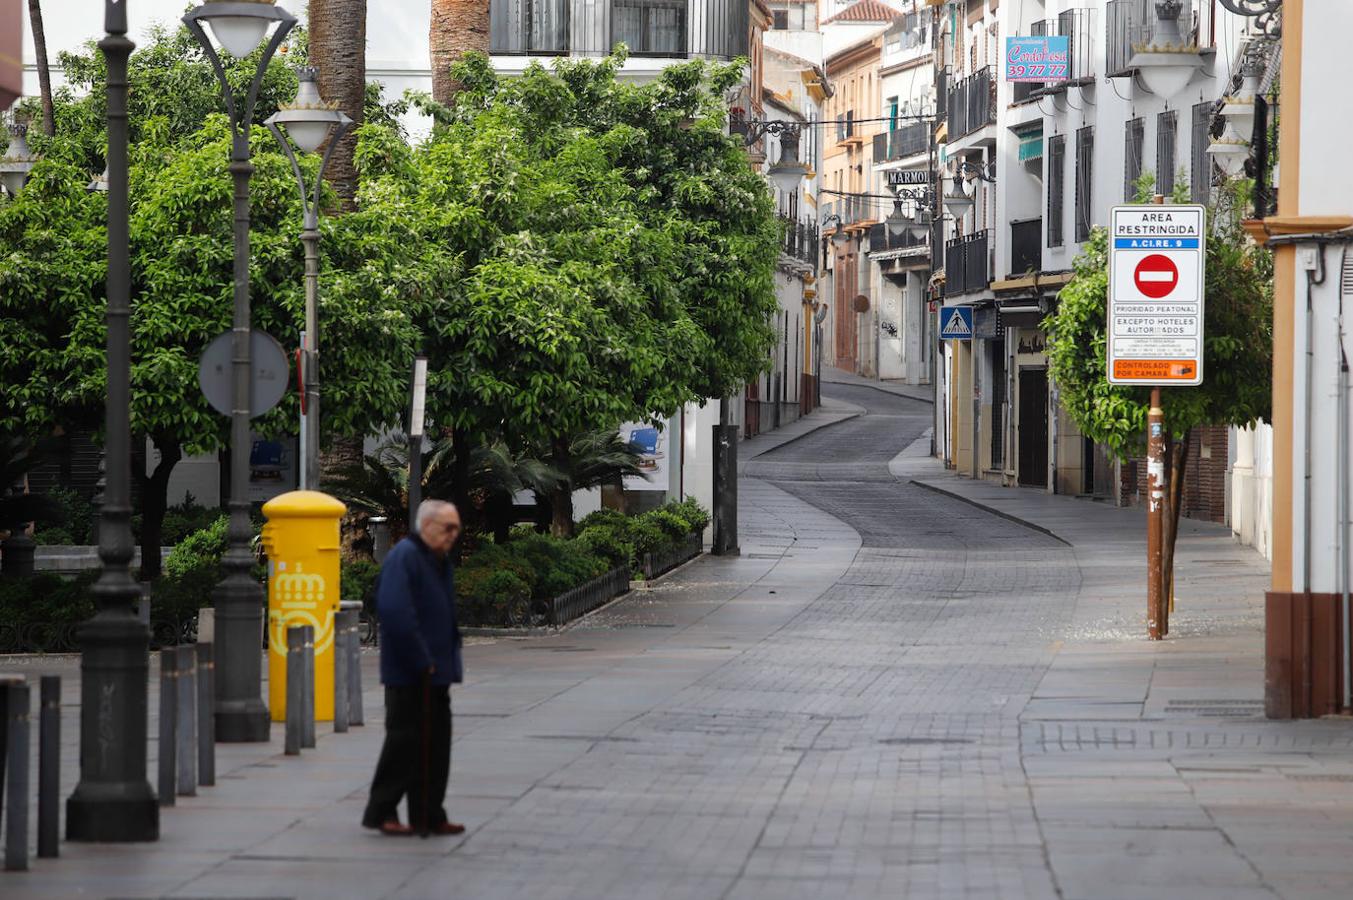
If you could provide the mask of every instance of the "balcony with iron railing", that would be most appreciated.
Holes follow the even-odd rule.
[[[947,298],[985,290],[990,282],[989,247],[989,230],[982,230],[947,241],[945,245],[945,280],[944,293]]]
[[[1010,225],[1010,248],[1011,258],[1008,278],[1019,278],[1031,273],[1036,273],[1042,271],[1042,218],[1012,221]]]
[[[820,233],[816,224],[805,221],[796,221],[781,213],[779,217],[785,229],[785,239],[781,250],[786,256],[815,267],[818,258]]]
[[[823,223],[833,216],[839,217],[842,226],[847,228],[864,223],[872,223],[877,220],[876,200],[869,197],[857,195],[853,196],[839,196],[834,200],[822,205]],[[822,225],[826,230],[837,227],[833,220],[831,223]]]
[[[991,67],[986,67],[952,85],[948,90],[947,109],[948,141],[953,141],[994,123],[996,119],[996,84]]]
[[[870,226],[868,233],[870,253],[875,253],[894,250],[919,250],[928,247],[927,235],[915,236],[908,229],[904,229],[900,234],[892,234],[883,222]]]
[[[1130,77],[1133,71],[1130,62],[1135,53],[1134,46],[1151,43],[1156,25],[1155,0],[1108,0],[1105,5],[1105,73],[1107,77]],[[1194,41],[1205,51],[1213,49],[1214,44],[1211,26],[1205,28],[1203,8],[1197,0],[1185,0],[1185,7],[1179,18],[1180,31],[1186,39]]]
[[[915,122],[873,136],[873,161],[877,164],[929,153],[929,127],[923,122]]]
[[[504,55],[605,55],[618,43],[626,43],[631,57],[702,58],[729,60],[748,54],[749,4],[735,0],[490,0],[490,53]]]
[[[1013,85],[1013,102],[1018,103],[1029,101],[1041,96],[1063,90],[1067,84],[1088,83],[1094,81],[1094,42],[1098,32],[1095,25],[1097,11],[1092,8],[1073,8],[1061,12],[1056,18],[1032,23],[1030,33],[1035,36],[1064,36],[1068,38],[1068,52],[1066,81],[1042,82],[1018,82]]]

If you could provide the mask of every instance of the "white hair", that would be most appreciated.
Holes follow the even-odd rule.
[[[420,533],[429,520],[449,509],[454,511],[456,507],[450,502],[434,499],[421,501],[416,512],[416,528]]]

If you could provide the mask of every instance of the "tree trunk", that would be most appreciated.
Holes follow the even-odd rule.
[[[573,492],[571,479],[565,479],[561,486],[553,491],[551,498],[552,518],[551,531],[556,537],[569,538],[574,536],[573,505]],[[552,442],[552,454],[555,464],[561,472],[567,472],[569,468],[569,438],[555,438]]]
[[[50,71],[40,0],[28,0],[30,23],[32,31],[43,116],[42,131],[49,137],[53,137],[55,133],[54,111],[51,84]]]
[[[1164,634],[1168,631],[1168,618],[1174,607],[1174,557],[1183,498],[1182,494],[1191,442],[1191,431],[1186,433],[1180,442],[1172,444],[1168,465],[1169,478],[1166,495],[1167,503],[1164,520],[1163,551],[1163,594],[1166,613]]]
[[[141,564],[139,578],[145,582],[159,577],[161,573],[161,554],[163,522],[167,508],[167,494],[170,477],[174,468],[182,458],[182,448],[177,442],[162,436],[152,437],[156,449],[160,452],[160,460],[152,474],[148,476],[144,474],[144,466],[134,467],[133,476],[141,488],[142,525],[141,530]]]
[[[324,489],[323,484],[337,473],[363,465],[363,440],[359,438],[334,437],[328,449],[321,451],[320,491]],[[341,551],[345,559],[361,554],[361,549],[368,541],[366,515],[351,511],[343,518],[340,534]]]
[[[476,50],[488,55],[490,47],[490,4],[484,0],[431,0],[429,41],[434,101],[449,106],[461,86],[451,78],[450,67],[467,52]]]
[[[340,109],[353,120],[353,126],[340,141],[324,174],[339,196],[343,211],[352,211],[358,183],[354,160],[356,130],[364,121],[366,83],[365,67],[367,0],[309,0],[310,61],[319,71],[318,86],[324,100],[338,103]]]

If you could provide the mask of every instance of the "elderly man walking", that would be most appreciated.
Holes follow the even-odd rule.
[[[414,530],[391,550],[383,564],[376,594],[380,625],[381,680],[385,686],[386,734],[362,824],[388,835],[434,834],[449,835],[464,833],[465,826],[449,822],[443,805],[449,776],[451,733],[450,684],[462,682],[461,638],[456,620],[453,568],[448,555],[460,534],[461,520],[453,504],[430,499],[418,507]],[[400,823],[398,804],[407,796],[409,825]]]

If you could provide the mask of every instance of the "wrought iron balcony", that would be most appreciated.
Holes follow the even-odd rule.
[[[490,0],[490,53],[506,55],[605,55],[618,43],[625,43],[631,55],[670,58],[709,58],[727,60],[748,54],[749,5],[735,0]]]
[[[982,230],[945,242],[945,297],[951,297],[985,290],[990,283],[988,251],[989,245],[989,230]]]
[[[785,240],[781,250],[788,256],[805,263],[815,268],[820,250],[820,237],[817,225],[806,221],[795,221],[784,214],[779,216],[785,227]]]
[[[948,120],[948,140],[952,141],[971,133],[987,125],[994,124],[996,119],[995,83],[991,67],[986,67],[955,83],[949,90],[947,102]]]
[[[873,139],[873,160],[877,163],[900,159],[912,156],[926,154],[929,150],[929,134],[927,126],[921,121],[875,135]]]

